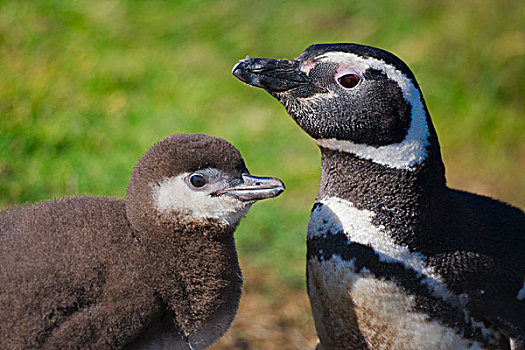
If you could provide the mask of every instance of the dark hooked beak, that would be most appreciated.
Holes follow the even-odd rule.
[[[300,70],[300,62],[292,60],[283,60],[259,58],[247,58],[238,62],[232,69],[232,74],[239,79],[244,82],[251,85],[262,88],[270,92],[283,92],[300,86],[309,84],[309,79],[307,75]]]
[[[284,191],[285,187],[283,183],[280,179],[269,177],[259,177],[248,174],[243,174],[242,176],[243,182],[235,186],[221,190],[218,194],[228,194],[233,196],[242,201],[256,201],[268,198],[276,197]]]

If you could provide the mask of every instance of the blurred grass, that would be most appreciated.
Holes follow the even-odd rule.
[[[268,291],[268,298],[277,298],[287,291],[304,289],[305,232],[319,177],[319,152],[311,140],[292,122],[278,102],[260,90],[245,86],[230,75],[231,66],[243,57],[294,57],[310,44],[326,42],[357,42],[377,46],[394,52],[412,67],[422,88],[439,135],[450,185],[492,196],[525,207],[525,3],[518,1],[485,2],[480,0],[423,2],[415,0],[393,1],[257,1],[84,1],[4,1],[0,1],[0,207],[79,193],[124,196],[130,171],[138,157],[152,144],[169,133],[198,132],[224,137],[240,149],[252,174],[278,176],[284,180],[288,190],[277,199],[257,204],[242,222],[237,233],[239,250],[244,266],[270,271],[281,280],[281,289]]]

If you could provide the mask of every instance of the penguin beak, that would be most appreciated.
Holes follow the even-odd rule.
[[[256,201],[268,198],[272,198],[281,194],[285,188],[284,184],[280,179],[269,177],[259,177],[248,174],[243,174],[242,177],[243,182],[235,186],[224,189],[217,193],[219,195],[226,194],[231,195],[242,201]]]
[[[270,92],[282,92],[306,85],[310,83],[308,76],[300,70],[300,62],[293,60],[283,60],[259,58],[247,58],[238,62],[232,69],[232,74],[243,82],[253,86],[262,88]]]

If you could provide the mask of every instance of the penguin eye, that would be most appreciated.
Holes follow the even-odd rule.
[[[337,79],[338,83],[343,87],[349,89],[354,87],[359,84],[360,80],[361,80],[359,76],[356,74],[351,73],[353,74],[347,74],[342,76]]]
[[[193,186],[198,188],[202,187],[207,184],[207,181],[205,177],[199,174],[194,174],[190,176],[189,181]]]

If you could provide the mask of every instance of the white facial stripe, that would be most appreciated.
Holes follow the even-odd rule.
[[[153,190],[153,200],[158,209],[161,213],[173,211],[179,211],[181,214],[188,215],[196,219],[218,219],[228,224],[237,224],[241,218],[245,216],[250,206],[230,196],[210,196],[208,192],[204,190],[197,191],[190,189],[184,180],[189,174],[185,173],[177,176],[164,179],[163,182],[150,184]]]
[[[354,154],[362,158],[371,160],[375,162],[392,168],[413,170],[417,164],[422,163],[427,156],[426,149],[428,142],[429,132],[427,123],[425,110],[422,102],[420,93],[406,76],[397,69],[381,60],[370,58],[363,58],[351,53],[339,52],[329,52],[319,57],[318,61],[343,63],[362,73],[369,68],[376,69],[384,72],[389,79],[397,82],[402,91],[403,96],[412,107],[412,118],[406,138],[401,143],[377,147],[354,143],[346,140],[328,139],[320,139],[316,141],[319,146],[335,150]]]
[[[385,232],[384,227],[378,227],[373,224],[374,213],[367,210],[359,210],[350,202],[337,197],[329,197],[321,200],[322,206],[312,212],[308,227],[308,238],[325,235],[329,231],[333,233],[343,231],[349,242],[354,242],[372,247],[381,261],[399,263],[423,276],[423,282],[433,295],[454,304],[463,305],[467,301],[464,295],[455,295],[448,290],[440,275],[435,272],[433,268],[426,265],[422,254],[410,252],[407,246],[397,245],[391,237]]]
[[[525,283],[524,281],[523,286],[519,291],[516,297],[519,301],[525,300]]]

